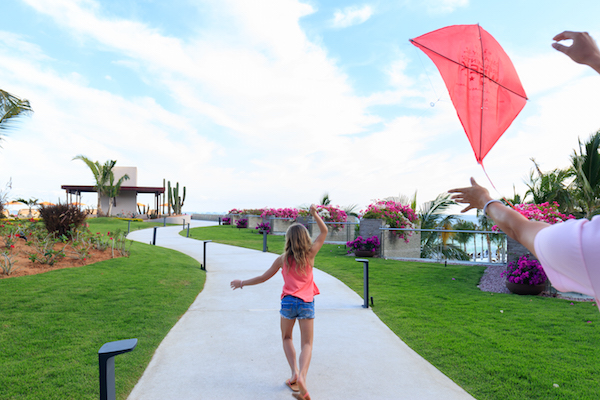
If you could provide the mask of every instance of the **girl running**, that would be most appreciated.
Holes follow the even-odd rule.
[[[328,230],[325,224],[318,214],[315,206],[311,204],[310,213],[319,227],[320,234],[312,244],[308,231],[304,225],[297,223],[290,226],[286,233],[284,253],[276,259],[270,268],[262,275],[246,280],[233,280],[230,284],[234,290],[246,286],[263,283],[272,277],[281,269],[284,280],[284,284],[281,299],[281,327],[283,346],[286,357],[291,369],[291,378],[285,382],[294,391],[293,395],[296,399],[305,400],[310,400],[306,385],[306,378],[311,359],[312,353],[314,318],[314,302],[313,298],[319,291],[313,279],[313,269],[315,257],[324,243]],[[301,351],[299,359],[299,369],[296,359],[296,353],[292,338],[292,333],[296,320],[298,320],[301,333]]]

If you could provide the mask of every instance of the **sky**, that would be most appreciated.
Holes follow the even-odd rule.
[[[84,163],[73,158],[79,154],[98,161],[117,160],[117,166],[136,166],[138,186],[161,186],[164,179],[187,187],[184,212],[226,212],[232,208],[293,207],[317,203],[327,192],[333,205],[365,207],[372,202],[390,196],[413,196],[416,191],[419,205],[452,188],[467,186],[471,176],[491,191],[493,197],[524,195],[533,157],[545,171],[568,166],[572,151],[600,127],[599,101],[600,79],[592,69],[575,63],[551,47],[552,37],[565,30],[587,31],[600,40],[600,1],[590,0],[567,3],[555,1],[419,0],[374,1],[216,0],[10,0],[0,6],[4,22],[0,28],[0,88],[29,101],[35,113],[17,120],[0,143],[0,187],[12,179],[9,199],[21,197],[55,202],[66,197],[60,185],[93,185],[93,176]],[[408,40],[445,26],[478,23],[498,40],[513,62],[529,99],[526,106],[485,158],[484,165],[496,191],[477,162],[436,66]],[[83,203],[96,205],[95,194],[86,194]],[[139,202],[152,204],[152,195],[140,195]]]

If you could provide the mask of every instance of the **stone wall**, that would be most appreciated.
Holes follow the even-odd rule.
[[[281,235],[286,233],[288,228],[295,222],[292,219],[272,217],[270,217],[268,221],[271,227],[271,233]]]
[[[421,250],[420,242],[421,236],[421,232],[412,232],[412,236],[408,237],[408,243],[402,238],[398,238],[393,232],[395,231],[382,231],[382,254],[383,258],[420,258]],[[408,235],[408,231],[404,231]]]
[[[263,222],[267,222],[259,215],[247,215],[244,217],[248,219],[248,228],[250,229],[254,229],[260,224]]]

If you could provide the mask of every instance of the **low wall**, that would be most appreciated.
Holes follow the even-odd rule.
[[[346,243],[346,242],[354,239],[354,232],[356,224],[354,223],[325,223],[328,229],[328,233],[325,242],[331,242]],[[313,241],[318,237],[320,231],[315,221],[311,220],[309,223],[309,232]]]
[[[196,220],[215,221],[219,221],[219,217],[221,219],[227,215],[224,214],[193,214],[190,219]]]
[[[420,258],[421,250],[420,246],[421,232],[414,232],[404,231],[406,236],[407,235],[412,232],[412,236],[408,236],[408,243],[402,238],[398,238],[393,232],[395,231],[386,231],[384,230],[380,232],[382,236],[381,245],[382,243],[381,250],[383,258]]]
[[[251,229],[256,229],[256,227],[260,224],[267,221],[260,216],[258,215],[246,215],[245,218],[247,218],[248,222],[248,228]]]
[[[270,217],[268,220],[269,224],[271,227],[271,233],[273,234],[277,234],[281,235],[286,233],[288,228],[295,222],[294,220],[286,218]]]

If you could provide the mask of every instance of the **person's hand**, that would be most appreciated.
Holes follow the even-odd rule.
[[[313,203],[310,207],[309,212],[313,217],[317,214],[317,209],[315,205]]]
[[[450,197],[458,203],[465,203],[469,205],[461,211],[463,213],[472,209],[482,209],[491,198],[487,189],[477,184],[474,178],[470,178],[471,187],[453,189],[448,191],[450,193],[457,193]]]
[[[234,280],[232,281],[231,281],[230,285],[233,290],[243,287],[241,285],[242,281],[240,280]]]
[[[600,51],[594,39],[586,32],[582,32],[564,31],[553,38],[556,42],[552,44],[553,48],[569,56],[573,61],[590,66],[600,73]],[[565,46],[557,42],[564,40],[568,40],[569,39],[573,40],[572,46]]]

